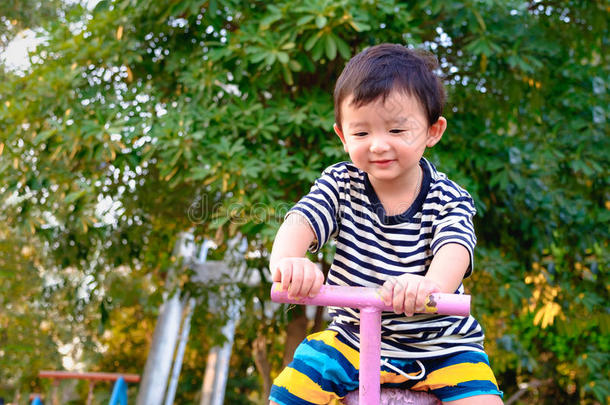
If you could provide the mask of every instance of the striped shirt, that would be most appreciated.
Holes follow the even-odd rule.
[[[366,174],[348,162],[341,162],[326,169],[307,194],[287,214],[299,213],[307,220],[315,234],[317,240],[309,249],[314,253],[333,238],[336,244],[336,252],[327,279],[326,284],[372,287],[379,287],[388,279],[407,273],[425,275],[435,253],[446,243],[459,243],[470,252],[470,264],[465,277],[471,274],[473,263],[473,251],[476,241],[472,220],[476,212],[472,198],[467,192],[440,172],[423,157],[419,163],[423,170],[423,178],[420,192],[410,207],[400,215],[387,216]],[[393,358],[432,358],[463,351],[482,351],[484,334],[480,325],[473,317],[449,316],[423,314],[410,317],[385,311],[382,315],[382,356]],[[359,310],[350,308],[330,307],[329,312],[333,320],[329,328],[337,331],[355,348],[359,347]],[[465,288],[461,284],[456,292],[462,294]]]

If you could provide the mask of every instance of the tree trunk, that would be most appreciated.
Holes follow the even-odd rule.
[[[304,306],[296,306],[291,309],[292,313],[292,318],[286,326],[286,339],[284,347],[283,362],[283,367],[286,367],[293,359],[294,352],[299,344],[303,341],[307,334],[308,319],[307,319]]]
[[[257,369],[263,380],[264,398],[268,398],[269,396],[271,385],[271,379],[270,374],[271,368],[268,359],[267,344],[265,336],[261,333],[253,342],[253,355],[255,364]]]
[[[316,312],[314,320],[314,324],[312,329],[312,333],[320,332],[323,328],[324,322],[323,316],[326,309],[325,307],[319,306],[317,307],[316,308]]]

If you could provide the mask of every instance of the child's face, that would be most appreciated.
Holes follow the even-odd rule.
[[[431,147],[439,141],[447,124],[443,117],[429,127],[423,108],[416,98],[402,92],[392,91],[384,102],[380,98],[368,104],[358,107],[351,105],[352,96],[347,97],[341,105],[342,129],[335,124],[335,129],[352,161],[360,169],[367,173],[373,183],[401,186],[417,181],[419,161],[427,147]]]

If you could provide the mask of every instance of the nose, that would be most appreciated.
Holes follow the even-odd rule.
[[[381,153],[385,152],[389,150],[390,146],[385,136],[381,135],[373,135],[371,138],[371,142],[369,148],[370,152],[375,153]]]

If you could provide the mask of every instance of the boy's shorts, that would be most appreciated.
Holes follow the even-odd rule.
[[[346,344],[336,331],[326,330],[307,337],[297,348],[293,360],[280,374],[275,380],[270,395],[270,400],[282,405],[303,405],[332,403],[358,388],[359,360],[359,352]],[[425,376],[418,380],[411,380],[385,366],[381,366],[381,384],[385,387],[409,389],[417,391],[430,391],[442,401],[450,401],[477,395],[489,394],[502,396],[490,366],[487,355],[482,352],[461,352],[441,358],[420,360],[425,368]],[[415,376],[421,372],[421,367],[412,359],[391,359],[389,364],[400,369],[407,374]]]

